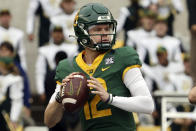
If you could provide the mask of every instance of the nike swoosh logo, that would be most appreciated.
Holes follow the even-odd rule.
[[[102,68],[101,70],[102,72],[110,68],[110,66],[109,66],[105,68]]]

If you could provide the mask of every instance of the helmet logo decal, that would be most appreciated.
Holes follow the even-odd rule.
[[[100,16],[99,15],[98,20],[110,20],[112,18],[109,16]]]
[[[79,10],[74,19],[74,24],[72,25],[77,26],[78,20]]]

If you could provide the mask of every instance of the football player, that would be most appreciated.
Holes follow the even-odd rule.
[[[49,76],[52,73],[50,72],[56,68],[55,57],[55,56],[58,52],[62,51],[66,53],[68,57],[72,57],[77,51],[77,45],[69,44],[64,42],[63,29],[61,26],[52,25],[51,28],[51,39],[48,45],[43,46],[39,48],[38,53],[38,57],[36,63],[36,71],[35,69],[36,77],[36,87],[37,91],[40,96],[40,99],[43,103],[46,99],[48,101],[50,98],[53,92],[53,90],[54,88],[47,87],[46,89],[45,85],[49,82],[45,81]]]
[[[49,28],[51,23],[50,22],[50,17],[54,16],[62,12],[61,7],[60,9],[59,5],[61,1],[62,0],[29,0],[29,4],[27,12],[27,19],[26,28],[26,32],[28,36],[28,40],[31,41],[33,41],[35,37],[34,34],[35,28],[34,24],[35,25],[36,16],[39,16],[39,26],[40,24],[39,31],[39,47],[45,45],[49,40]]]
[[[59,14],[54,16],[50,18],[51,23],[55,25],[59,25],[63,27],[65,38],[66,42],[72,43],[75,44],[77,43],[75,39],[71,37],[69,37],[69,35],[73,35],[74,33],[73,25],[73,21],[75,16],[78,11],[76,8],[75,10],[76,2],[75,0],[62,0],[60,4],[61,8],[62,8],[63,12],[59,13]]]
[[[85,49],[72,60],[66,59],[60,62],[58,65],[55,78],[58,84],[56,90],[51,99],[45,111],[44,118],[45,124],[49,127],[53,127],[57,122],[61,120],[64,110],[62,103],[60,88],[66,85],[66,84],[73,76],[79,72],[85,73],[88,78],[88,87],[92,89],[88,100],[81,111],[80,115],[82,127],[84,131],[88,130],[93,131],[111,131],[109,130],[117,131],[121,130],[126,131],[135,131],[136,128],[132,112],[152,113],[154,106],[152,97],[144,80],[140,71],[141,63],[135,50],[130,47],[125,47],[113,50],[112,51],[112,46],[115,42],[116,34],[116,27],[117,23],[108,9],[102,5],[97,3],[91,3],[82,7],[75,18],[74,24],[74,28],[78,43],[80,43]]]
[[[155,31],[153,30],[155,17],[156,17],[156,13],[155,13],[148,9],[140,9],[138,12],[140,18],[139,22],[140,20],[141,26],[139,28],[132,30],[128,31],[127,34],[127,46],[129,46],[133,47],[137,50],[139,49],[141,45],[140,44],[142,39],[149,38],[153,37],[155,35]]]
[[[0,57],[0,85],[1,83],[0,90],[0,121],[1,125],[0,129],[3,131],[19,130],[21,126],[20,125],[20,118],[23,105],[23,95],[24,97],[23,88],[23,80],[21,76],[20,77],[19,72],[15,65],[12,57]]]
[[[23,31],[19,29],[14,27],[11,25],[12,17],[11,12],[7,9],[4,9],[0,10],[0,43],[4,41],[7,41],[13,44],[11,45],[14,47],[14,51],[15,51],[17,56],[16,59],[21,65],[24,71],[27,71],[26,54],[25,47],[23,41],[24,35]]]

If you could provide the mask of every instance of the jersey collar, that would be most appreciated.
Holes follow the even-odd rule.
[[[89,65],[85,63],[82,57],[85,52],[86,51],[82,51],[76,58],[76,62],[79,67],[86,73],[90,76],[94,76],[93,75],[97,68],[100,64],[107,52],[99,55],[100,56],[96,56],[98,57],[93,61],[92,65]]]

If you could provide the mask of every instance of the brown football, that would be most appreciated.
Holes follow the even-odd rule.
[[[88,99],[89,93],[89,88],[87,86],[87,79],[84,73],[79,73],[81,74],[74,75],[74,78],[70,80],[67,84],[67,85],[62,88],[62,99],[63,97],[62,104],[64,105],[65,111],[70,112],[74,112],[79,110],[85,104]]]

